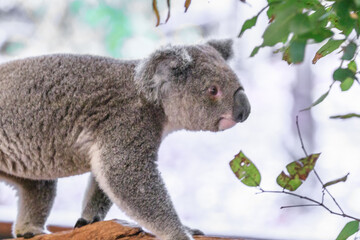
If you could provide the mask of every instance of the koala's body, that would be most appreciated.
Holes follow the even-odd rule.
[[[250,105],[236,76],[226,63],[231,54],[232,40],[226,41],[211,41],[203,45],[166,47],[155,52],[146,59],[135,61],[122,61],[109,58],[84,55],[50,55],[17,60],[0,65],[0,179],[14,185],[18,192],[19,204],[17,220],[13,230],[15,235],[28,238],[44,232],[44,226],[55,196],[57,178],[66,177],[91,171],[91,176],[83,205],[82,215],[75,226],[80,226],[103,219],[113,202],[129,216],[163,240],[185,240],[192,239],[189,229],[183,226],[178,217],[157,168],[156,158],[158,149],[162,140],[168,133],[180,129],[217,131],[226,129],[246,119],[250,111]]]

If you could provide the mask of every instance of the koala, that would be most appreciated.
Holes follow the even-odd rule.
[[[41,56],[12,61],[0,65],[0,179],[15,187],[18,195],[18,212],[16,222],[13,227],[13,236],[29,238],[45,232],[44,226],[55,198],[57,178],[92,172],[85,195],[82,214],[74,227],[79,227],[104,219],[113,202],[125,212],[128,216],[163,240],[191,240],[194,231],[182,224],[175,210],[157,167],[157,153],[162,140],[171,132],[182,129],[193,131],[222,131],[246,120],[250,112],[250,104],[236,75],[226,62],[233,55],[232,40],[211,40],[203,44],[184,46],[167,46],[156,51],[145,59],[124,61],[100,56],[61,54]]]

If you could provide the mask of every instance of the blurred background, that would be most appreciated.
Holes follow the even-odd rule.
[[[261,35],[268,22],[264,13],[259,19],[256,27],[246,32],[235,44],[235,58],[231,61],[231,65],[240,78],[252,105],[252,112],[248,120],[229,130],[219,133],[178,131],[168,136],[162,144],[159,154],[159,167],[179,215],[185,225],[200,229],[209,234],[275,239],[334,239],[348,220],[331,214],[321,207],[311,207],[280,209],[281,206],[301,204],[305,202],[284,195],[264,193],[259,195],[257,188],[248,188],[238,181],[230,170],[229,161],[241,150],[255,163],[262,173],[262,187],[267,190],[281,190],[276,183],[276,178],[289,162],[305,157],[296,131],[295,116],[299,113],[299,122],[305,146],[309,153],[323,153],[315,166],[324,183],[350,173],[347,182],[328,187],[347,214],[360,217],[360,139],[358,119],[340,120],[328,119],[333,115],[360,112],[360,90],[358,84],[343,94],[336,83],[328,98],[310,111],[298,113],[329,89],[333,72],[339,64],[340,56],[336,53],[319,61],[315,66],[310,62],[319,46],[307,48],[304,64],[289,66],[269,49],[261,49],[256,58],[249,58],[252,49],[262,42]],[[236,38],[244,21],[253,16],[267,3],[263,0],[244,3],[238,0],[193,0],[188,11],[184,14],[184,0],[172,0],[171,15],[169,22],[155,28],[156,21],[151,0],[122,1],[118,0],[0,0],[0,62],[24,57],[54,53],[72,53],[102,55],[125,59],[143,58],[162,45],[171,44],[193,44],[205,42],[208,38]],[[48,221],[50,225],[73,226],[80,215],[82,200],[87,183],[88,174],[63,179],[59,181],[57,197]],[[17,198],[14,190],[0,181],[0,222],[13,222],[17,213]],[[312,173],[309,178],[296,192],[321,201],[321,186]],[[117,207],[113,206],[106,219],[128,219]],[[163,24],[167,15],[166,0],[157,0]],[[339,211],[328,196],[325,201],[332,210]]]

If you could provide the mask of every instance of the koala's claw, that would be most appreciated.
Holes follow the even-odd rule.
[[[74,227],[75,228],[80,228],[84,226],[89,224],[90,222],[87,220],[83,218],[79,218],[76,223]]]
[[[204,235],[204,232],[200,231],[202,230],[196,229],[195,229],[185,226],[185,229],[192,235]]]
[[[27,232],[23,234],[17,234],[16,236],[17,238],[22,237],[25,239],[29,239],[34,237],[35,235],[35,234],[31,232]]]
[[[94,218],[93,216],[93,219],[90,223],[90,224],[101,221],[100,217],[99,216],[95,216]]]
[[[100,217],[98,216],[94,216],[96,217],[93,217],[92,221],[89,221],[83,218],[79,218],[76,223],[74,227],[75,228],[80,228],[86,225],[101,221]]]

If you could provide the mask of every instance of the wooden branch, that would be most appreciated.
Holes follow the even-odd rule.
[[[108,221],[104,221],[91,224],[80,228],[48,234],[35,236],[30,240],[65,240],[63,239],[72,240],[98,239],[105,240],[114,240],[118,239],[129,240],[156,240],[157,238],[153,235],[149,233],[144,232],[140,227],[123,224],[123,222],[118,220],[112,220]],[[200,236],[194,236],[194,239],[203,240],[245,240],[245,238],[231,237]],[[17,240],[21,240],[24,238],[17,238]]]

